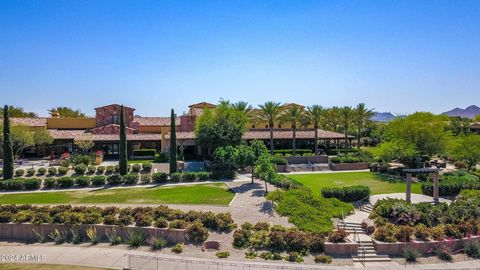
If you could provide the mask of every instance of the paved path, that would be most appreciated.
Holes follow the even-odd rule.
[[[5,245],[0,245],[0,255],[37,255],[45,259],[40,261],[24,261],[16,260],[7,262],[16,263],[37,263],[53,264],[76,265],[117,269],[121,269],[127,266],[127,258],[126,254],[145,256],[155,256],[162,258],[160,265],[162,270],[182,270],[193,269],[198,270],[221,269],[287,269],[329,269],[333,270],[342,269],[370,269],[379,270],[383,269],[387,270],[416,269],[469,269],[480,268],[480,260],[452,263],[413,265],[401,265],[394,262],[386,263],[369,263],[365,265],[359,264],[355,264],[352,266],[334,266],[322,265],[294,264],[283,262],[276,263],[270,262],[242,260],[235,261],[231,260],[205,259],[163,254],[137,250],[132,250],[109,248],[93,247],[57,246],[35,245],[7,244]],[[227,267],[212,265],[212,263],[233,263]],[[251,267],[245,268],[243,263],[248,263]],[[176,262],[167,262],[175,258]]]
[[[321,174],[338,173],[347,173],[364,172],[370,172],[369,168],[364,170],[353,170],[335,171],[312,171],[298,172],[280,173],[281,174],[289,175],[290,174]]]

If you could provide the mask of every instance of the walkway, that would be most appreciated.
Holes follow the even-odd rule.
[[[239,270],[244,268],[239,266],[219,267],[215,267],[201,262],[207,262],[230,263],[240,265],[245,262],[251,263],[254,261],[248,260],[240,260],[236,261],[223,259],[203,259],[172,255],[160,254],[152,252],[137,250],[129,250],[117,248],[88,247],[66,246],[28,245],[18,244],[2,244],[0,248],[2,256],[14,255],[18,256],[25,255],[36,255],[45,259],[40,261],[19,261],[21,260],[7,261],[10,263],[38,263],[53,264],[76,265],[117,269],[121,269],[127,266],[127,258],[126,254],[145,256],[157,256],[171,260],[176,259],[176,263],[162,263],[160,269],[165,270],[182,270],[193,269],[198,270],[221,269],[230,269]],[[367,263],[365,266],[361,264],[356,264],[352,266],[339,266],[296,264],[281,262],[277,263],[273,262],[265,262],[257,259],[255,263],[258,267],[250,267],[250,269],[279,269],[282,267],[294,267],[297,269],[328,269],[332,270],[347,269],[397,270],[406,269],[469,269],[480,268],[480,260],[452,263],[413,265],[409,264],[405,265],[401,265],[393,262],[387,263]]]

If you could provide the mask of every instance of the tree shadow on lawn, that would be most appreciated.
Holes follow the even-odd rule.
[[[402,177],[394,175],[389,175],[378,173],[374,173],[374,179],[377,180],[384,182],[393,183],[401,183],[406,181],[402,178]]]
[[[253,184],[249,182],[250,183],[245,183],[237,187],[231,188],[237,193],[244,193],[248,192],[252,190],[255,190],[254,193],[260,188],[261,188],[261,185],[258,183],[253,183]]]

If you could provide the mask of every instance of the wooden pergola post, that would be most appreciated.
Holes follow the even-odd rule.
[[[406,201],[409,203],[411,203],[411,189],[412,175],[411,173],[407,173],[406,176]]]
[[[433,189],[433,199],[435,204],[438,204],[439,202],[439,173],[435,173],[433,179],[434,184]]]

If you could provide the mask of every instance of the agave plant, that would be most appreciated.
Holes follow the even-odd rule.
[[[44,233],[42,228],[42,232],[40,233],[38,232],[34,229],[32,229],[33,233],[37,236],[38,240],[40,243],[44,243],[47,242],[47,238]]]
[[[143,230],[137,229],[133,229],[128,232],[127,241],[130,247],[135,248],[137,248],[145,243],[146,239],[146,236]]]
[[[75,244],[80,244],[82,241],[83,240],[81,236],[76,228],[72,228],[71,230],[70,228],[70,231],[72,235],[72,243]]]
[[[90,227],[86,229],[86,234],[88,238],[93,245],[96,245],[99,241],[99,237],[97,231],[95,227]]]
[[[48,235],[55,243],[56,244],[62,244],[67,241],[67,233],[63,231],[59,231],[58,229],[55,229],[54,232],[53,232]]]
[[[118,235],[116,229],[113,227],[111,230],[107,229],[106,234],[106,235],[108,239],[112,246],[113,245],[117,245],[121,243],[122,241],[122,240],[121,236]]]

